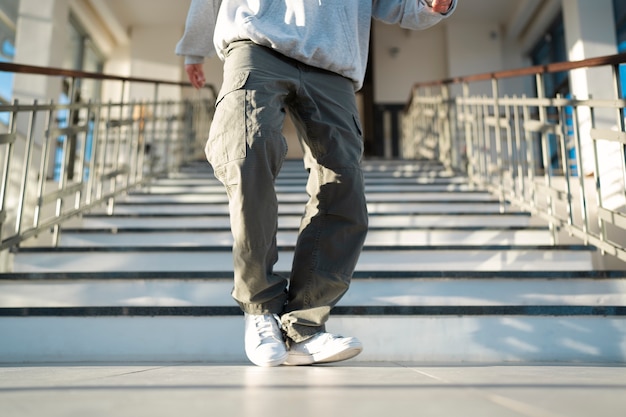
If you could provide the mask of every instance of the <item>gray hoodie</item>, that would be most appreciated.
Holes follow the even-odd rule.
[[[368,57],[371,18],[410,29],[425,29],[434,25],[452,13],[456,6],[456,0],[454,0],[451,9],[444,15],[434,12],[425,0],[192,0],[186,22],[185,33],[176,46],[176,54],[185,56],[185,63],[201,63],[205,58],[216,54],[224,60],[223,52],[230,43],[237,40],[248,40],[271,48],[282,54],[306,64],[331,71],[353,80],[356,90],[361,89]]]

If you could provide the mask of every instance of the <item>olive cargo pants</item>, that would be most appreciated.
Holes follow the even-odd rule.
[[[367,213],[362,172],[360,166],[363,149],[362,136],[352,81],[336,74],[309,66],[247,41],[233,42],[226,52],[223,84],[217,100],[215,114],[205,151],[216,177],[224,184],[228,195],[231,226],[233,236],[234,278],[233,296],[244,312],[252,314],[277,314],[281,316],[283,329],[290,339],[299,342],[324,329],[331,309],[347,290],[367,233]],[[287,152],[287,145],[282,133],[286,109],[292,115],[305,156],[304,162],[309,174],[306,190],[310,198],[305,206],[295,250],[291,274],[288,279],[274,273],[273,268],[278,258],[276,242],[278,205],[274,184]]]

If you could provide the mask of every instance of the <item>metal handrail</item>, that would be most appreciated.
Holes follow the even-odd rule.
[[[113,214],[115,198],[126,193],[133,188],[144,185],[154,178],[177,170],[182,164],[202,157],[203,142],[207,135],[213,111],[216,94],[212,84],[201,92],[185,94],[190,97],[178,100],[160,96],[164,86],[179,89],[192,88],[188,83],[142,78],[5,63],[0,63],[0,71],[46,77],[61,77],[69,82],[71,103],[60,104],[53,101],[24,103],[17,100],[10,104],[0,104],[0,115],[8,116],[8,124],[0,134],[0,159],[2,169],[0,187],[0,252],[17,246],[28,239],[51,231],[51,243],[58,245],[60,223],[105,204],[107,212]],[[121,98],[117,101],[90,100],[85,102],[74,100],[80,80],[90,79],[121,84]],[[129,98],[131,87],[140,84],[149,97]]]
[[[625,103],[619,65],[626,63],[626,53],[572,62],[567,62],[418,83],[413,86],[403,118],[402,156],[406,158],[428,157],[438,159],[451,169],[465,173],[473,184],[486,188],[500,197],[501,202],[509,202],[547,220],[552,231],[553,243],[557,243],[561,230],[626,262],[626,141]],[[548,96],[544,90],[547,74],[572,73],[592,70],[611,70],[609,75],[600,79],[611,87],[612,95],[605,97]],[[516,94],[506,94],[502,91],[524,90]]]

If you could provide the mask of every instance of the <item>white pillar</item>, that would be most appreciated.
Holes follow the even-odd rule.
[[[612,0],[562,0],[566,44],[569,60],[574,61],[617,53],[617,47]],[[603,199],[606,207],[613,208],[623,204],[623,184],[620,174],[622,164],[620,160],[619,144],[605,141],[597,141]],[[573,71],[570,76],[571,91],[573,96],[582,99],[590,97],[602,99],[615,99],[615,89],[611,68],[594,68],[588,70],[584,69]],[[588,175],[595,171],[592,148],[593,144],[589,132],[591,125],[591,113],[587,108],[581,108],[578,112],[582,143],[583,172]],[[616,110],[595,110],[595,128],[614,129],[618,120]]]
[[[15,48],[16,52],[14,63],[50,67],[62,67],[67,48],[68,38],[67,32],[69,12],[68,0],[21,0],[17,25]],[[30,102],[35,99],[44,100],[57,100],[61,91],[61,80],[56,77],[32,76],[20,74],[16,74],[14,85],[14,97],[21,101]]]
[[[613,15],[613,6],[611,0],[563,0],[563,18],[565,26],[565,39],[569,61],[575,61],[607,55],[617,54],[617,40],[615,34],[615,25]],[[601,98],[614,98],[614,88],[611,82],[613,76],[610,68],[594,68],[588,70],[584,69],[573,71],[570,76],[570,83],[572,96],[583,99],[590,97]],[[588,132],[591,127],[590,112],[586,109],[580,109],[578,115],[580,119],[583,144],[582,154],[583,158],[583,171],[586,175],[595,171],[594,165],[591,139]],[[596,112],[596,125],[600,124],[603,128],[615,126],[615,112]]]

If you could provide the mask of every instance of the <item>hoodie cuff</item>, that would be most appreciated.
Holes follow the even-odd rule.
[[[186,55],[184,61],[185,65],[194,64],[200,64],[204,62],[204,57],[202,56],[190,55]]]

